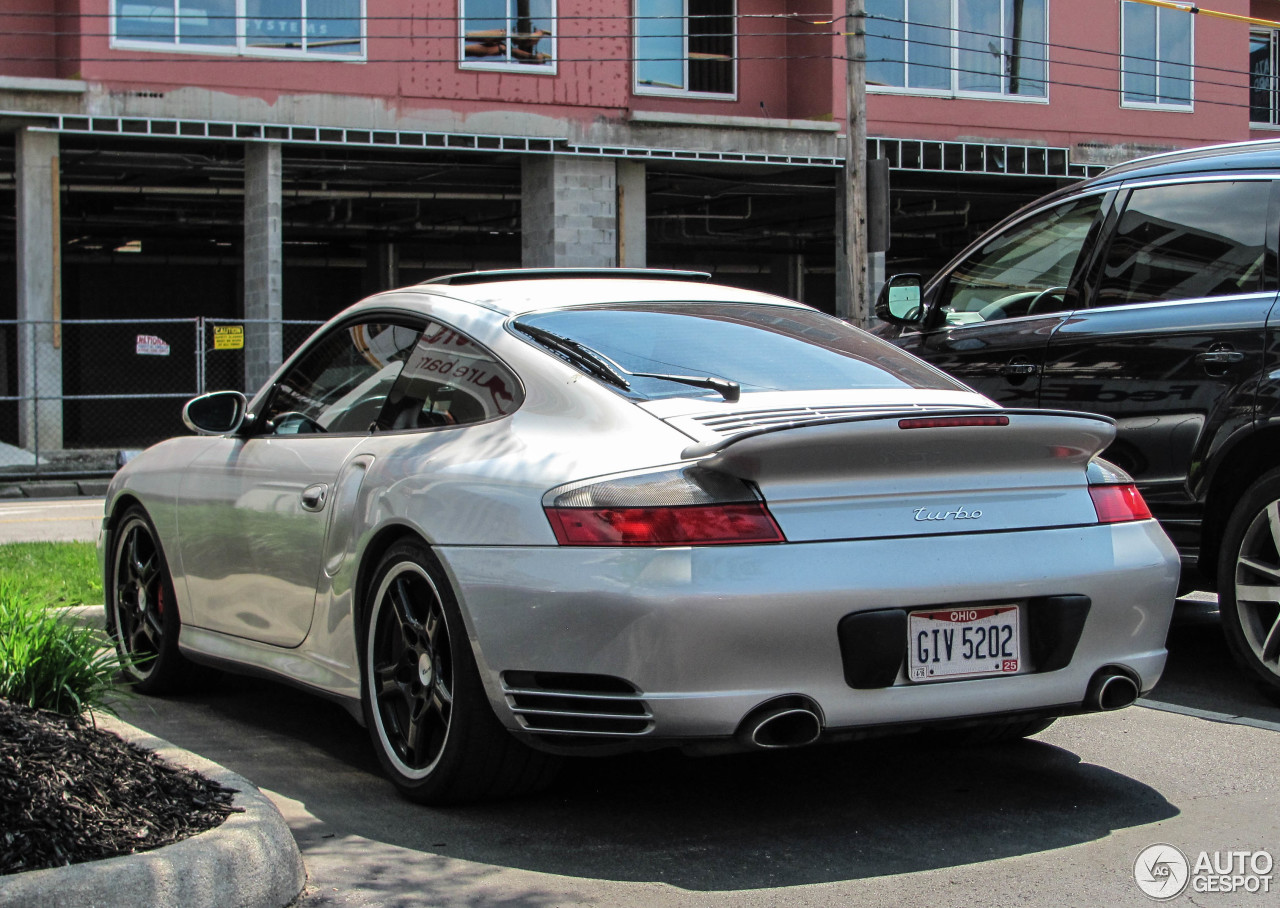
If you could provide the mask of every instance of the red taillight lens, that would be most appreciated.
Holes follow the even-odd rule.
[[[961,416],[959,417],[917,417],[900,419],[898,423],[900,429],[944,428],[949,427],[1009,426],[1009,418],[1005,416]]]
[[[1089,491],[1100,523],[1111,523],[1133,521],[1150,519],[1152,515],[1136,486],[1132,484],[1090,486]]]
[[[668,507],[588,508],[547,508],[546,512],[558,542],[562,545],[595,546],[647,546],[737,544],[784,542],[785,538],[763,504],[759,502]]]

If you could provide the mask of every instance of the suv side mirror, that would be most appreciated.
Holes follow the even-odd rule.
[[[920,324],[922,311],[921,302],[921,279],[919,274],[899,274],[891,277],[882,287],[875,306],[875,313],[878,318],[888,323],[901,326],[910,326]]]
[[[244,420],[247,406],[247,399],[242,392],[231,390],[226,390],[209,393],[190,400],[184,407],[182,417],[186,426],[196,433],[203,435],[225,435],[233,433],[239,429]]]

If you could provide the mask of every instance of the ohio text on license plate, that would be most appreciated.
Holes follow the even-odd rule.
[[[1016,673],[1021,663],[1017,605],[999,605],[910,612],[908,636],[909,651],[908,676],[914,682]]]

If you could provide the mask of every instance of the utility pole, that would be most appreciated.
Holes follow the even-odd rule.
[[[861,327],[866,327],[871,323],[868,301],[867,254],[866,157],[866,119],[865,90],[866,81],[865,0],[846,0],[846,156],[844,170],[843,205],[844,281],[847,291],[838,301],[838,315]]]

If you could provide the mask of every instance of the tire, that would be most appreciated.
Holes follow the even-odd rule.
[[[378,564],[364,605],[361,659],[363,712],[381,767],[404,797],[424,804],[448,804],[526,793],[546,786],[552,780],[557,760],[518,741],[498,722],[485,693],[457,602],[441,568],[423,543],[405,540],[391,547]]]
[[[1219,609],[1225,638],[1232,655],[1245,674],[1259,686],[1268,697],[1280,703],[1280,468],[1264,474],[1244,494],[1234,508],[1226,526],[1218,567]]]
[[[190,678],[192,666],[178,650],[181,621],[172,583],[158,536],[145,511],[136,505],[125,511],[112,535],[108,557],[105,593],[107,631],[124,663],[123,676],[139,693],[164,694],[182,689]]]

